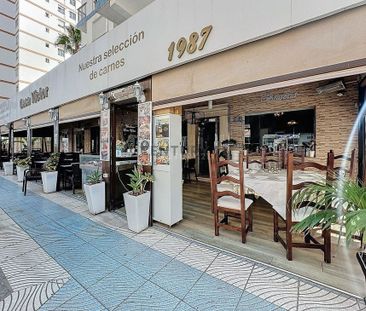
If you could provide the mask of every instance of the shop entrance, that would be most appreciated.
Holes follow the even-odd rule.
[[[124,206],[123,193],[130,191],[129,182],[129,178],[127,174],[131,173],[135,165],[137,165],[137,142],[138,118],[137,103],[126,104],[120,103],[114,103],[112,110],[113,114],[111,120],[112,139],[111,158],[112,163],[111,180],[111,200],[113,209],[118,209]]]
[[[216,146],[218,146],[219,126],[219,118],[205,118],[200,120],[199,127],[199,176],[209,177],[209,169],[208,165],[207,152],[210,151],[210,152],[214,151]]]

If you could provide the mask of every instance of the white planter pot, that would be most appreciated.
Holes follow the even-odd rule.
[[[13,162],[4,162],[3,165],[5,175],[13,175]]]
[[[29,169],[29,167],[26,167],[16,166],[17,174],[17,180],[18,182],[22,182],[23,181],[24,173],[25,170]]]
[[[45,193],[49,193],[56,192],[57,186],[57,179],[58,173],[57,171],[53,171],[51,172],[41,172],[43,187],[44,194]]]
[[[315,156],[315,151],[309,151],[309,156],[312,158],[316,157]]]
[[[105,182],[101,182],[101,183],[91,185],[89,184],[84,184],[84,190],[87,200],[88,206],[90,213],[95,215],[105,211]]]
[[[143,194],[138,196],[134,196],[128,193],[124,193],[124,200],[126,211],[128,224],[128,228],[133,231],[138,233],[142,231],[148,227],[149,212],[150,202],[150,192],[148,191]]]

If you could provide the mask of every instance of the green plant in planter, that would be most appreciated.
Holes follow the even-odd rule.
[[[302,202],[313,202],[312,206],[309,205],[305,207],[312,209],[311,214],[303,220],[293,226],[292,230],[296,232],[303,232],[320,226],[324,228],[328,228],[333,224],[338,224],[345,227],[347,244],[355,234],[359,233],[363,236],[364,244],[366,241],[366,189],[357,182],[341,179],[331,183],[313,184],[309,185],[302,190],[296,193],[293,198],[293,207],[296,208]]]
[[[15,165],[20,167],[25,168],[29,167],[32,161],[31,157],[26,157],[28,158],[20,159],[15,159],[14,162]]]
[[[141,195],[146,192],[145,189],[146,185],[150,182],[154,182],[154,178],[151,174],[146,172],[144,173],[142,169],[142,167],[137,167],[135,166],[133,171],[132,174],[128,174],[126,175],[130,177],[130,183],[128,184],[132,189],[131,195],[137,196]]]
[[[43,169],[46,171],[53,172],[51,171],[56,171],[58,166],[60,157],[60,153],[52,153],[43,166]]]
[[[87,176],[87,183],[91,185],[97,184],[101,182],[102,180],[102,175],[99,171],[99,169],[95,170],[91,173],[91,174]]]

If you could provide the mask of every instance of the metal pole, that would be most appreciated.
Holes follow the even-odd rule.
[[[26,119],[27,133],[27,156],[30,157],[32,153],[32,133],[31,122],[30,118],[28,118]]]
[[[9,138],[8,153],[9,155],[11,160],[14,159],[14,132],[13,123],[10,123],[9,126]]]

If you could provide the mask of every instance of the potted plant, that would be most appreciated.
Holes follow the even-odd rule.
[[[3,162],[4,174],[7,175],[13,175],[13,164],[14,164],[12,160],[8,161],[10,162]]]
[[[52,153],[43,166],[43,171],[41,173],[43,188],[43,192],[48,193],[55,192],[57,188],[58,172],[58,170],[57,172],[60,157],[60,153]]]
[[[102,175],[98,169],[92,172],[87,178],[87,182],[84,186],[84,190],[87,200],[89,212],[95,215],[105,211],[105,183],[102,179]]]
[[[332,182],[317,184],[313,184],[309,185],[302,190],[296,193],[293,198],[293,207],[296,209],[300,202],[310,202],[304,207],[311,209],[311,214],[303,220],[293,226],[292,230],[296,232],[305,232],[312,229],[320,227],[326,228],[330,228],[332,224],[339,224],[342,232],[342,228],[345,227],[345,238],[348,245],[355,235],[359,235],[363,241],[363,245],[366,241],[366,190],[364,186],[357,182],[344,179],[339,179]],[[366,276],[366,257],[364,252],[357,252],[357,258]]]
[[[131,187],[132,191],[123,194],[127,217],[128,227],[131,230],[138,233],[147,228],[148,224],[150,201],[150,192],[145,190],[147,183],[154,181],[154,177],[149,173],[143,173],[142,168],[135,166],[132,174],[127,174],[130,178],[130,183],[127,185]]]
[[[17,180],[18,182],[22,182],[23,180],[25,170],[29,169],[31,162],[31,157],[28,157],[24,159],[16,159],[14,162],[16,166],[17,176]]]

